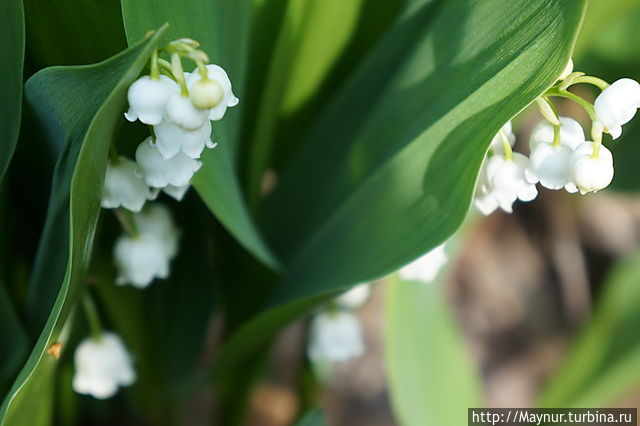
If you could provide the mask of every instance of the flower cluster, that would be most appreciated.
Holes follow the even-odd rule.
[[[364,304],[370,296],[370,284],[360,284],[336,298],[334,302],[330,308],[315,315],[311,322],[309,346],[307,351],[309,359],[317,364],[322,364],[345,361],[362,355],[365,350],[360,323],[354,311]]]
[[[125,232],[117,238],[113,251],[114,261],[117,271],[116,283],[122,285],[129,284],[137,288],[145,288],[156,278],[163,279],[169,277],[171,260],[177,255],[179,232],[166,206],[148,201],[155,200],[161,191],[178,201],[182,201],[194,175],[202,166],[200,158],[205,149],[216,147],[211,138],[212,122],[223,118],[227,109],[238,104],[226,72],[218,65],[208,64],[208,57],[193,39],[179,39],[154,52],[150,62],[150,73],[139,78],[129,87],[127,95],[129,108],[124,117],[131,122],[139,121],[149,127],[151,134],[136,147],[134,160],[118,154],[114,146],[107,165],[101,204],[104,209],[113,209]],[[84,340],[76,349],[73,387],[76,392],[92,395],[96,398],[107,398],[115,394],[119,386],[129,386],[135,379],[131,358],[117,334],[101,332],[95,308],[87,311],[93,336]],[[195,63],[195,69],[189,73],[182,70],[182,59],[189,59]],[[171,61],[161,58],[162,54],[168,55]]]
[[[483,214],[488,215],[499,208],[510,214],[515,200],[532,201],[537,195],[536,183],[551,190],[564,189],[571,193],[579,192],[584,195],[607,187],[614,177],[613,155],[602,143],[603,133],[609,133],[614,140],[622,134],[622,126],[631,120],[640,106],[640,83],[624,77],[610,85],[599,78],[588,76],[580,72],[572,72],[571,60],[557,84],[536,100],[541,113],[545,119],[534,128],[529,141],[530,157],[512,150],[516,139],[510,122],[506,123],[493,139],[481,169],[476,189],[474,204]],[[574,101],[585,109],[592,121],[591,140],[587,140],[584,130],[578,122],[571,118],[557,116],[550,97],[563,97]],[[593,104],[569,91],[570,85],[584,83],[596,85],[601,91]]]

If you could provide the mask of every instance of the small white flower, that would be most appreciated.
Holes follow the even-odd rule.
[[[215,146],[211,140],[211,121],[205,120],[204,124],[199,128],[195,130],[187,130],[168,120],[164,120],[159,124],[153,127],[156,135],[156,143],[158,150],[164,159],[170,159],[181,151],[190,157],[196,159],[200,158],[201,154],[205,147],[213,147]]]
[[[209,119],[216,121],[222,119],[228,107],[235,107],[239,102],[238,98],[233,93],[231,83],[227,74],[223,68],[214,64],[210,64],[206,66],[208,79],[215,81],[219,84],[223,92],[223,98],[217,105],[209,110]],[[187,80],[187,84],[190,91],[195,83],[201,80],[201,76],[197,68],[191,74]]]
[[[130,284],[138,288],[145,288],[156,278],[164,279],[168,277],[170,268],[170,247],[167,247],[167,242],[159,235],[141,233],[135,236],[124,235],[120,236],[116,242],[114,249],[114,260],[118,273],[116,280],[117,285]]]
[[[140,213],[133,215],[133,220],[136,230],[139,234],[152,235],[158,237],[162,241],[162,245],[165,250],[167,256],[171,259],[177,254],[178,241],[179,237],[179,232],[176,228],[169,209],[163,205],[158,203],[154,203],[149,205]]]
[[[96,340],[90,337],[83,340],[76,349],[74,356],[75,371],[72,381],[72,386],[75,392],[82,394],[88,394],[98,399],[104,399],[113,396],[117,391],[119,387],[129,386],[135,381],[136,377],[131,358],[120,338],[116,334],[109,332],[103,332],[100,339]]]
[[[160,153],[156,144],[154,144],[152,138],[149,137],[139,145],[136,151],[136,160],[145,180],[149,186],[156,188],[163,188],[169,185],[181,187],[189,183],[194,173],[199,170],[202,164],[200,161],[191,158],[182,152],[179,152],[170,159],[165,160]]]
[[[594,106],[597,118],[615,140],[620,136],[622,131],[621,126],[625,124],[631,120],[640,106],[640,84],[634,80],[627,78],[623,78],[613,83],[602,91],[595,101]]]
[[[576,120],[568,117],[559,117],[560,125],[560,132],[559,136],[560,144],[565,146],[573,150],[586,140],[583,128]],[[553,144],[554,134],[553,126],[547,120],[543,120],[532,130],[529,145],[532,152],[538,144],[543,143]]]
[[[494,154],[498,154],[499,155],[504,153],[503,141],[499,133],[494,136],[491,143],[490,147]],[[505,134],[512,148],[515,145],[516,137],[512,129],[512,121],[507,121],[509,122],[505,123],[501,129]]]
[[[496,199],[492,192],[492,189],[489,183],[487,172],[487,167],[488,157],[485,157],[479,174],[474,197],[474,205],[481,213],[487,216],[494,212],[499,207]]]
[[[336,312],[324,312],[315,316],[312,321],[310,331],[310,341],[308,349],[308,356],[314,363],[341,362],[360,356],[364,353],[364,345],[360,323],[357,318],[353,313],[346,311],[338,311]]]
[[[136,212],[140,211],[147,200],[156,198],[143,179],[137,175],[137,166],[135,162],[128,159],[126,157],[120,156],[116,165],[110,160],[107,165],[101,202],[102,208],[117,208],[121,206],[131,211]]]
[[[163,188],[162,191],[173,198],[178,201],[182,201],[183,198],[187,191],[191,185],[187,184],[182,186],[177,186],[169,185]]]
[[[370,296],[371,291],[370,284],[364,283],[355,286],[350,289],[336,298],[336,303],[341,306],[348,309],[357,309],[363,305],[367,301]]]
[[[539,180],[540,184],[547,188],[555,190],[560,189],[566,186],[572,190],[572,173],[570,160],[573,151],[566,146],[562,145],[554,146],[549,143],[538,143],[530,155],[531,170],[527,175],[534,183]]]
[[[600,146],[598,156],[593,157],[595,143],[589,141],[578,146],[572,155],[571,159],[573,180],[575,184],[582,194],[590,192],[595,192],[606,187],[611,183],[614,174],[613,157],[610,151],[602,145]]]
[[[445,244],[441,244],[417,259],[400,269],[397,273],[405,280],[425,282],[425,283],[432,282],[448,261],[448,256],[445,250]]]
[[[133,122],[138,119],[143,123],[150,125],[156,125],[161,122],[165,108],[169,99],[180,91],[176,82],[161,74],[159,79],[153,79],[149,76],[144,76],[135,81],[128,89],[128,100],[130,107],[125,116],[128,121]]]
[[[573,72],[574,64],[571,58],[570,58],[567,63],[564,69],[558,79],[559,80],[563,80]]]
[[[531,201],[537,196],[537,192],[534,182],[536,177],[527,172],[530,168],[530,163],[527,157],[519,153],[514,152],[511,160],[507,160],[501,155],[494,155],[488,158],[486,166],[486,187],[484,191],[485,197],[495,197],[493,201],[505,212],[511,213],[513,204],[518,198],[522,201]]]
[[[169,99],[166,105],[165,115],[168,120],[178,125],[187,130],[196,130],[202,127],[207,119],[208,111],[199,109],[194,106],[189,97],[178,93]]]

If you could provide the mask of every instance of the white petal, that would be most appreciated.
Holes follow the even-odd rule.
[[[442,268],[448,261],[448,256],[445,250],[445,244],[441,244],[417,259],[400,269],[398,273],[403,279],[424,282],[432,282],[436,277]]]
[[[603,90],[601,94],[596,99],[594,103],[595,111],[598,119],[609,132],[613,134],[619,134],[617,127],[625,124],[632,119],[640,105],[640,84],[632,79],[624,78],[615,82]]]
[[[115,165],[111,160],[107,165],[101,203],[103,208],[117,208],[121,206],[129,210],[136,212],[140,210],[148,199],[153,198],[147,185],[143,179],[136,174],[137,167],[136,163],[121,155]]]
[[[357,309],[363,305],[369,298],[371,293],[370,284],[365,283],[354,286],[350,289],[336,298],[336,302],[341,306],[348,309]]]
[[[317,363],[328,362],[342,362],[359,356],[364,353],[364,344],[360,324],[356,316],[349,312],[339,311],[333,312],[321,313],[313,318],[310,330],[310,342],[308,350],[309,357],[312,361]]]
[[[239,101],[237,97],[233,94],[232,89],[231,82],[227,74],[222,67],[214,64],[210,64],[206,66],[207,68],[207,77],[218,82],[222,88],[224,93],[224,98],[218,105],[209,111],[209,119],[216,121],[222,119],[228,107],[232,107],[237,105]],[[188,86],[191,87],[195,82],[200,80],[201,76],[198,69],[195,69],[187,81]]]
[[[188,96],[182,96],[180,93],[171,97],[168,101],[166,107],[166,118],[187,130],[196,130],[202,127],[207,117],[208,112],[205,110],[201,110],[195,107]]]
[[[179,91],[177,83],[162,74],[159,79],[153,79],[149,76],[144,76],[135,81],[129,88],[127,96],[130,106],[129,110],[124,116],[130,121],[134,121],[137,119],[146,124],[155,125],[159,124],[162,119],[163,113],[169,99]]]

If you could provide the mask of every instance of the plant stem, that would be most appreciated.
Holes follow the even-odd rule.
[[[100,341],[102,337],[102,327],[100,319],[93,299],[88,291],[83,295],[83,305],[84,311],[88,321],[92,337],[96,341]]]

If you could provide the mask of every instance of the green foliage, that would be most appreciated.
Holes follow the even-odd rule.
[[[640,380],[640,344],[637,338],[640,321],[640,253],[636,253],[621,263],[606,280],[602,296],[594,314],[569,354],[563,366],[547,385],[540,399],[539,405],[545,407],[606,407],[635,386]]]
[[[457,229],[467,212],[480,165],[492,136],[508,120],[553,83],[567,62],[583,12],[583,2],[535,2],[524,0],[507,3],[454,1],[411,3],[345,84],[326,94],[332,101],[318,116],[279,179],[274,193],[265,201],[263,223],[270,242],[287,269],[261,313],[232,337],[219,362],[223,366],[242,359],[241,355],[264,342],[279,327],[304,314],[340,289],[387,274],[445,240]],[[450,28],[459,28],[453,36]]]
[[[463,341],[443,293],[443,287],[436,282],[432,283],[407,282],[394,275],[387,284],[385,318],[385,359],[394,409],[401,423],[406,426],[421,425],[457,426],[465,423],[467,418],[467,408],[483,406],[479,375],[469,356],[469,352]]]
[[[23,66],[25,37],[23,5],[21,0],[5,0],[0,5],[0,47],[3,53],[0,57],[0,91],[3,95],[3,100],[0,106],[0,184],[5,173],[14,151],[20,127],[22,96]]]
[[[46,223],[30,285],[29,315],[32,331],[40,337],[0,408],[0,424],[17,425],[35,425],[48,424],[51,420],[53,377],[57,363],[55,358],[45,353],[56,341],[66,345],[67,333],[63,332],[78,295],[91,254],[92,243],[100,207],[100,196],[108,152],[117,121],[121,120],[128,86],[136,79],[146,64],[163,30],[159,29],[154,36],[104,62],[90,66],[49,68],[33,76],[26,84],[27,99],[47,126],[50,137],[62,140],[65,146],[58,161]],[[38,401],[38,410],[30,408],[34,401]]]

